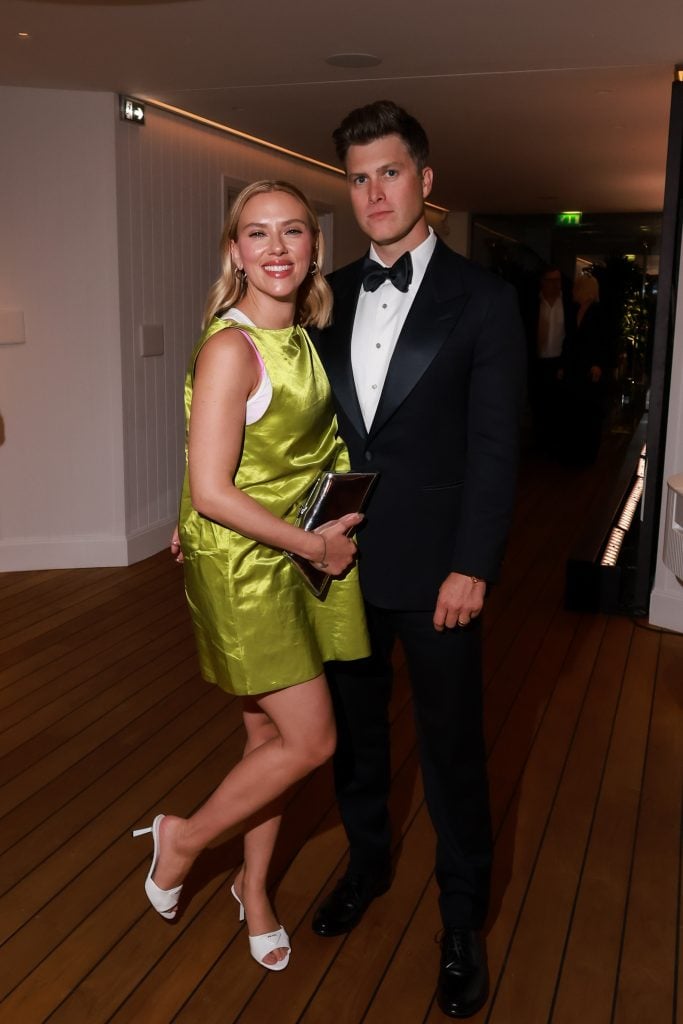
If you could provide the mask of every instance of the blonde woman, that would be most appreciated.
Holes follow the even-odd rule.
[[[306,325],[324,326],[330,318],[331,295],[320,270],[324,246],[316,214],[300,191],[286,182],[262,181],[245,188],[235,202],[221,241],[222,274],[209,293],[203,333],[192,355],[185,385],[187,468],[180,509],[179,530],[184,560],[185,582],[204,677],[241,698],[247,738],[244,755],[200,809],[188,818],[158,814],[150,828],[155,848],[145,887],[152,906],[168,920],[175,916],[182,883],[199,852],[229,828],[260,814],[260,819],[244,835],[244,861],[231,890],[248,925],[251,955],[268,970],[282,970],[289,961],[291,943],[266,894],[267,873],[281,818],[271,807],[289,786],[332,756],[336,740],[333,714],[322,662],[357,659],[369,653],[356,570],[351,568],[356,547],[346,534],[362,517],[349,515],[309,534],[293,525],[298,504],[322,469],[348,469],[347,451],[338,436],[328,383],[305,329]],[[337,577],[323,602],[308,591],[283,551],[295,552]]]

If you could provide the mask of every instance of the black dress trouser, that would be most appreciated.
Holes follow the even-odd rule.
[[[366,605],[373,655],[361,661],[329,663],[327,669],[337,719],[338,742],[334,763],[337,798],[350,845],[350,871],[382,875],[388,870],[391,850],[391,830],[387,808],[390,780],[388,707],[392,685],[391,652],[397,637],[405,651],[410,676],[425,797],[437,837],[436,876],[440,891],[440,906],[444,927],[481,929],[488,910],[492,845],[482,714],[481,649],[481,620],[468,627],[436,632],[432,622],[433,611],[393,611]]]

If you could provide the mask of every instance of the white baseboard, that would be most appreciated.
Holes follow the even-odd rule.
[[[172,532],[177,522],[177,516],[172,518],[165,520],[153,526],[129,535],[127,539],[127,564],[132,564],[140,561],[170,546]]]
[[[43,538],[0,541],[0,572],[52,569],[120,566],[130,565],[158,552],[168,545],[175,522],[175,517],[127,536],[93,536],[66,538]]]
[[[652,590],[649,611],[649,620],[651,624],[678,632],[683,634],[683,583],[678,593],[658,588]]]

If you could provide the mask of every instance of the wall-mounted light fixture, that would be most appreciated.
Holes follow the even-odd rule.
[[[289,149],[239,130],[153,98],[145,96],[143,101],[146,105],[224,133],[231,136],[314,166],[325,171],[344,176],[344,170],[301,153]],[[448,209],[431,202],[426,202],[426,206],[447,215]]]

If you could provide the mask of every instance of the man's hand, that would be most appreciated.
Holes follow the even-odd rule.
[[[466,626],[480,614],[483,606],[487,583],[474,577],[454,572],[449,574],[441,585],[433,620],[435,629],[442,632],[444,628],[453,628],[457,626]]]

